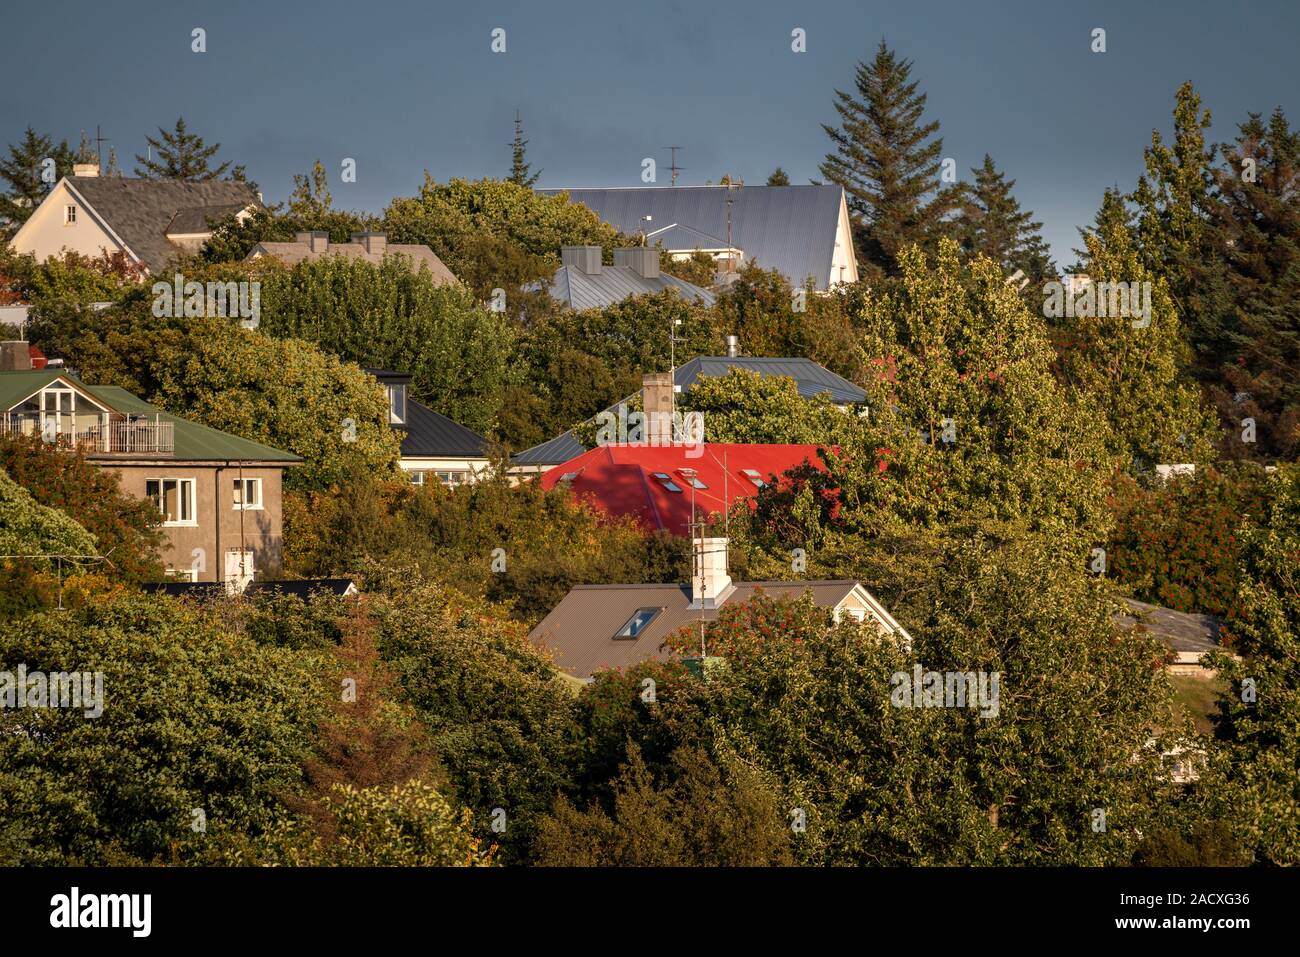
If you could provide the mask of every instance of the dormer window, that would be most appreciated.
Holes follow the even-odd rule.
[[[391,425],[404,425],[407,420],[406,384],[392,384],[387,386],[390,407],[389,420]]]

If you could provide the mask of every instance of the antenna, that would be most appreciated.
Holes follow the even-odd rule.
[[[671,179],[671,185],[675,187],[678,173],[685,168],[677,166],[676,161],[676,151],[683,148],[679,146],[668,146],[663,148],[671,151],[670,167]]]
[[[97,123],[95,141],[96,141],[98,161],[101,168],[103,167],[102,148],[102,143],[111,141],[102,137],[99,125]]]

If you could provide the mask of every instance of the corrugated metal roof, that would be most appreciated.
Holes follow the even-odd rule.
[[[401,444],[402,457],[460,457],[475,458],[485,456],[485,441],[484,437],[415,401],[408,399],[406,429]]]
[[[602,669],[624,669],[646,660],[671,660],[672,656],[661,646],[665,638],[686,624],[717,619],[717,610],[690,608],[690,587],[679,584],[578,585],[529,633],[531,642],[552,652],[556,665],[572,675],[585,678]],[[735,583],[735,589],[723,606],[740,604],[754,597],[760,589],[773,597],[797,597],[809,591],[818,607],[833,608],[843,601],[859,583],[851,580],[832,581]],[[661,609],[635,639],[615,639],[615,635],[641,607]]]
[[[822,468],[817,445],[779,444],[737,444],[715,443],[698,448],[682,445],[661,446],[607,445],[595,448],[548,470],[541,478],[542,487],[549,490],[564,481],[565,474],[574,476],[566,483],[575,500],[588,503],[611,516],[633,516],[647,533],[662,530],[684,537],[689,535],[692,521],[705,521],[739,499],[755,497],[761,487],[745,473],[752,470],[764,484],[806,461]],[[655,474],[668,475],[674,489],[668,488]],[[691,486],[688,469],[702,488]]]
[[[785,376],[793,379],[801,396],[808,399],[826,391],[836,404],[854,404],[866,401],[866,393],[851,382],[807,358],[799,357],[696,357],[675,370],[674,382],[684,392],[693,386],[700,376],[720,377],[733,368],[742,368],[767,376]],[[586,451],[586,447],[580,443],[571,430],[512,456],[512,464],[533,466],[563,463]]]
[[[710,306],[714,304],[714,296],[706,290],[673,276],[663,274],[655,278],[644,278],[629,267],[604,265],[598,274],[588,274],[573,266],[561,266],[548,288],[548,295],[576,310],[597,309],[613,305],[633,296],[657,293],[665,289],[674,288],[686,299]]]
[[[781,271],[793,285],[800,286],[811,276],[818,291],[828,289],[843,194],[842,187],[831,185],[802,185],[794,186],[750,186],[729,188],[722,186],[544,189],[537,192],[553,196],[566,191],[572,201],[585,204],[605,222],[631,236],[646,227],[645,216],[652,216],[650,224],[679,225],[722,239],[722,247],[726,245],[729,198],[731,202],[731,245],[744,251],[746,260],[755,260],[760,267]],[[692,240],[682,250],[692,250],[697,244]]]
[[[1220,646],[1219,636],[1224,623],[1221,619],[1211,615],[1187,613],[1126,598],[1124,601],[1132,614],[1117,616],[1117,622],[1123,627],[1131,629],[1141,624],[1157,639],[1176,652],[1206,652],[1214,650]]]
[[[65,370],[47,370],[0,373],[0,411],[7,411],[35,392],[59,378],[64,378],[111,410],[122,413],[143,414],[157,414],[160,421],[173,423],[174,443],[173,460],[233,460],[274,462],[288,464],[300,462],[300,458],[295,455],[174,416],[160,410],[124,389],[113,386],[88,386]]]

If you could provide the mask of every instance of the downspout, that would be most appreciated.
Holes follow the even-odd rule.
[[[222,510],[220,504],[221,498],[220,494],[222,469],[220,465],[214,471],[214,500],[215,522],[215,552],[214,561],[218,563],[221,570],[221,578],[216,577],[219,572],[213,571],[213,581],[224,581],[224,564],[222,564],[221,543],[221,534],[220,527]]]

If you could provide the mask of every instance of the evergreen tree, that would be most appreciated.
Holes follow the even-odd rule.
[[[108,177],[114,177],[121,178],[122,174],[116,156],[115,148],[110,147],[110,154],[107,168],[104,175]]]
[[[772,186],[789,186],[790,182],[788,174],[779,165],[769,176],[765,185]]]
[[[514,125],[514,138],[511,145],[512,151],[512,163],[509,181],[528,188],[532,187],[540,176],[541,170],[536,173],[530,173],[531,168],[525,157],[528,140],[523,137],[521,119],[517,110]]]
[[[982,167],[972,169],[976,178],[965,203],[959,233],[963,250],[969,255],[984,254],[1001,265],[1009,275],[1019,269],[1031,282],[1030,288],[1038,288],[1045,280],[1055,277],[1055,268],[1047,246],[1040,233],[1042,223],[1033,221],[1031,211],[1022,209],[1012,193],[1016,180],[1009,180],[998,170],[991,157],[986,153]]]
[[[962,196],[960,186],[940,187],[939,178],[942,139],[935,136],[940,123],[921,121],[927,95],[917,92],[917,82],[909,80],[912,62],[900,59],[882,42],[872,63],[858,63],[854,92],[836,91],[840,127],[822,125],[835,147],[819,168],[827,180],[844,187],[855,230],[855,242],[860,266],[869,272],[896,274],[898,254],[908,244],[933,245]]]
[[[160,138],[146,137],[148,143],[157,155],[153,158],[137,154],[135,158],[138,164],[135,171],[137,176],[150,179],[174,179],[189,182],[209,181],[219,177],[231,166],[228,161],[213,169],[209,163],[221,147],[219,143],[207,146],[202,137],[189,132],[183,118],[178,118],[174,129],[169,131],[159,127]]]
[[[1070,273],[1082,273],[1086,268],[1085,264],[1090,256],[1087,246],[1089,237],[1099,237],[1107,235],[1117,228],[1131,233],[1135,227],[1133,214],[1127,207],[1124,196],[1117,187],[1112,186],[1104,190],[1102,203],[1094,217],[1092,226],[1076,228],[1085,247],[1072,249],[1077,261],[1068,269]]]
[[[66,140],[55,146],[49,136],[38,134],[29,126],[19,144],[10,144],[8,157],[0,160],[0,177],[7,185],[0,197],[0,238],[10,238],[39,205],[51,189],[63,176],[71,174],[74,158]],[[48,181],[42,177],[44,160],[54,159],[53,177]]]
[[[1224,422],[1228,451],[1237,456],[1268,459],[1293,457],[1300,448],[1300,317],[1295,308],[1300,299],[1300,131],[1292,131],[1283,113],[1277,109],[1266,123],[1259,114],[1250,114],[1234,143],[1221,146],[1225,164],[1215,171],[1216,197],[1190,302],[1191,334],[1197,370]],[[1255,419],[1254,443],[1242,422]]]

